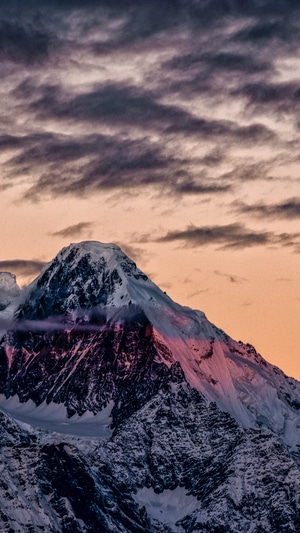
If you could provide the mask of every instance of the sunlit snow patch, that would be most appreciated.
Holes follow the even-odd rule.
[[[81,416],[77,414],[68,419],[65,405],[53,403],[48,404],[44,402],[37,407],[31,399],[25,403],[21,403],[16,395],[8,399],[0,394],[0,409],[4,412],[13,417],[18,421],[26,423],[34,427],[65,434],[80,436],[102,438],[107,438],[111,436],[112,432],[109,426],[111,423],[111,412],[114,404],[113,400],[100,412],[95,415],[88,411]]]
[[[171,526],[173,531],[177,533],[180,533],[184,531],[180,525],[175,526],[177,522],[200,508],[200,503],[195,496],[189,495],[184,487],[177,487],[173,490],[167,489],[160,493],[155,493],[153,488],[145,488],[139,490],[132,496],[138,504],[145,507],[148,514],[152,519],[157,520],[162,523]]]

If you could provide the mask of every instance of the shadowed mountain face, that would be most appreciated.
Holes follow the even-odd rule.
[[[114,424],[119,420],[132,414],[136,408],[141,406],[156,392],[161,383],[169,379],[170,370],[165,364],[159,363],[161,347],[155,341],[151,325],[143,313],[139,312],[135,316],[134,322],[101,325],[90,330],[88,325],[81,326],[78,324],[70,330],[44,331],[19,331],[10,334],[11,365],[9,367],[4,346],[0,348],[0,357],[2,385],[0,391],[7,397],[17,395],[21,402],[32,400],[37,405],[52,402],[65,405],[69,417],[75,414],[83,415],[87,410],[95,414],[107,406],[113,400],[112,420]]]
[[[22,294],[14,306],[10,305],[11,315],[0,345],[0,408],[7,414],[1,414],[0,465],[3,469],[0,530],[27,532],[167,532],[240,532],[269,533],[296,532],[300,530],[299,471],[300,384],[266,362],[251,346],[236,342],[210,323],[203,313],[176,304],[146,277],[117,246],[85,241],[64,249]]]

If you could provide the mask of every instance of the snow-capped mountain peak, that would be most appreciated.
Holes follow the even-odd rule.
[[[23,300],[16,314],[17,318],[36,319],[43,319],[50,316],[70,314],[79,310],[110,306],[124,306],[130,303],[139,304],[141,298],[154,286],[145,274],[137,268],[135,263],[115,244],[105,244],[93,241],[86,241],[76,244],[72,244],[64,249],[45,267],[40,275],[25,291]],[[157,287],[156,292],[163,293]],[[139,284],[139,289],[134,288]]]
[[[36,337],[30,334],[25,350],[22,343],[21,353],[15,355],[7,339],[5,343],[8,376],[14,371],[18,377],[11,378],[9,395],[21,392],[19,381],[23,379],[25,361],[30,362],[31,372],[37,356],[38,373],[42,375],[53,354],[51,330],[61,331],[59,348],[55,348],[56,369],[49,395],[38,382],[36,395],[22,395],[42,404],[43,400],[60,402],[62,398],[69,410],[67,397],[61,393],[67,382],[77,376],[77,369],[84,365],[84,380],[91,380],[89,393],[93,389],[97,399],[100,393],[96,391],[99,384],[89,377],[94,374],[94,366],[99,367],[99,360],[107,361],[102,368],[100,382],[107,373],[105,401],[78,399],[79,410],[99,411],[118,396],[118,365],[123,368],[122,375],[139,382],[141,376],[136,374],[135,365],[146,356],[149,374],[152,380],[161,379],[161,369],[179,365],[189,385],[202,393],[210,401],[216,402],[221,409],[228,412],[244,427],[266,426],[296,449],[300,444],[300,385],[297,381],[287,377],[278,369],[264,360],[251,346],[235,341],[208,321],[204,313],[177,304],[155,285],[117,245],[87,241],[64,248],[44,269],[40,275],[27,289],[15,314],[18,328],[45,331],[46,349],[40,343],[41,332]],[[110,369],[111,362],[112,353],[116,364],[113,378]],[[19,370],[14,367],[18,356],[21,362]],[[74,330],[75,344],[67,330]],[[78,329],[78,322],[85,328],[82,334]],[[46,321],[55,317],[55,325]],[[70,407],[69,412],[77,412],[77,408]],[[43,356],[39,356],[41,348]]]
[[[205,531],[211,533],[244,531],[276,533],[299,532],[300,442],[300,384],[263,359],[252,346],[235,341],[207,320],[204,313],[175,303],[140,271],[117,245],[85,242],[65,247],[29,287],[0,314],[6,334],[0,332],[0,410],[0,436],[1,498],[0,531],[50,531],[54,533],[92,533],[96,531],[126,533],[171,533]],[[13,287],[13,278],[4,275],[6,288]],[[11,315],[16,306],[15,320]]]

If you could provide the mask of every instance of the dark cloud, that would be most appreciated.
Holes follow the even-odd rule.
[[[265,111],[269,108],[273,111],[281,111],[285,112],[290,111],[294,113],[298,108],[299,111],[300,99],[300,81],[292,83],[271,83],[261,80],[259,82],[247,84],[241,86],[233,91],[233,95],[242,97],[246,99],[249,105],[262,109]]]
[[[28,260],[16,259],[14,260],[8,260],[0,261],[0,271],[6,271],[14,273],[17,275],[28,276],[34,275],[38,275],[42,269],[46,264],[45,262],[37,260]]]
[[[189,194],[206,195],[223,193],[231,190],[231,185],[225,178],[221,181],[217,179],[212,180],[204,173],[189,167],[191,162],[164,151],[164,147],[145,138],[130,140],[117,135],[106,136],[102,135],[72,136],[44,133],[26,136],[0,136],[0,151],[14,150],[16,152],[9,160],[10,167],[14,169],[14,176],[28,174],[37,176],[35,182],[25,194],[25,198],[35,200],[48,193],[54,196],[66,194],[76,196],[87,195],[96,190],[139,189],[151,185],[177,195]],[[212,165],[223,157],[219,151],[212,151],[207,156],[207,164]],[[10,174],[7,179],[12,180]]]
[[[7,149],[8,145],[12,149],[22,148],[19,154],[10,159],[11,165],[33,167],[38,166],[64,164],[89,156],[93,156],[109,145],[109,139],[101,135],[96,135],[81,137],[61,135],[49,133],[38,133],[33,135],[18,137],[3,138],[2,144],[0,139],[0,148]]]
[[[80,158],[93,152],[97,143],[96,139],[88,138],[86,144],[81,144],[79,140],[62,135],[58,135],[50,133],[41,132],[27,135],[0,135],[0,152],[7,152],[8,150],[21,151],[18,155],[12,157],[10,163],[17,165],[24,165],[45,164],[48,162],[58,163]]]
[[[286,17],[284,21],[280,20],[278,19],[265,20],[253,22],[238,32],[234,36],[234,40],[241,41],[239,42],[253,43],[259,46],[269,41],[280,41],[284,43],[288,43],[293,39],[299,36],[299,28],[295,27],[291,19],[287,22]],[[292,36],[291,31],[293,31]]]
[[[123,140],[117,137],[98,136],[97,139],[81,139],[83,144],[79,143],[78,152],[74,151],[74,145],[70,146],[70,151],[65,153],[63,147],[57,152],[50,147],[46,148],[44,154],[49,171],[44,171],[35,184],[26,192],[26,198],[36,198],[45,194],[60,195],[68,194],[76,196],[87,195],[96,190],[111,190],[123,188],[127,189],[149,185],[161,185],[165,183],[167,170],[172,164],[172,160],[166,157],[158,146],[153,145],[143,138],[137,141]],[[14,164],[18,163],[22,169],[25,162],[29,165],[43,165],[43,157],[39,157],[35,150],[32,158],[32,151],[24,152],[14,160]],[[57,158],[60,153],[62,160],[66,157],[63,168],[57,168]],[[88,162],[82,157],[89,152],[90,156]],[[179,168],[182,163],[178,162]]]
[[[90,33],[92,28],[100,23],[99,13],[110,19],[117,19],[118,23],[108,37],[89,40],[90,49],[93,53],[103,55],[120,50],[123,52],[128,49],[135,50],[146,45],[150,49],[155,46],[155,39],[157,36],[164,45],[170,35],[183,31],[190,33],[191,39],[195,40],[199,34],[203,35],[213,27],[219,27],[231,17],[248,17],[258,12],[251,2],[247,4],[243,1],[239,2],[212,0],[208,0],[204,2],[180,0],[153,0],[141,2],[137,0],[124,0],[120,2],[107,1],[91,2],[84,3],[86,17],[90,6],[94,7],[93,16],[86,25],[86,31]],[[82,7],[82,3],[62,2],[65,7]]]
[[[59,87],[47,86],[40,88],[41,95],[30,104],[31,111],[36,113],[40,119],[48,119],[67,120],[110,125],[115,128],[116,126],[129,129],[134,127],[146,131],[157,131],[157,133],[190,135],[206,139],[211,138],[216,140],[221,137],[242,142],[267,142],[275,139],[275,133],[264,125],[259,123],[254,123],[248,126],[241,126],[236,122],[228,120],[215,120],[199,117],[178,106],[167,104],[163,104],[156,100],[156,95],[140,88],[117,83],[115,84],[106,84],[88,92],[73,96],[62,93]]]
[[[0,61],[9,61],[27,66],[33,64],[44,62],[49,57],[49,50],[52,38],[48,32],[42,29],[38,29],[31,24],[24,24],[22,25],[18,22],[5,20],[0,22]],[[41,20],[39,24],[41,25]]]
[[[218,147],[216,147],[208,153],[203,157],[201,159],[201,163],[205,165],[205,166],[212,167],[216,166],[226,160],[226,154]]]
[[[152,10],[157,13],[159,19],[164,11],[166,17],[172,15],[171,10],[181,14],[185,13],[193,19],[197,18],[206,19],[213,16],[216,18],[223,17],[224,15],[249,17],[259,13],[259,16],[264,17],[268,15],[277,16],[295,11],[299,11],[299,3],[295,0],[254,0],[250,3],[243,0],[206,0],[205,2],[186,0],[151,0],[143,2],[139,0],[85,0],[84,4],[79,0],[38,0],[26,0],[26,8],[32,9],[41,7],[45,8],[54,6],[57,9],[68,10],[78,9],[83,10],[91,8],[110,8],[116,12],[123,12],[131,8],[135,9],[139,8],[145,12]],[[9,4],[20,9],[24,6],[24,0],[11,0]]]
[[[8,30],[8,38],[12,48],[17,47],[19,51],[23,43],[25,60],[32,55],[32,43],[36,43],[37,55],[44,56],[49,47],[49,30],[41,30],[41,25],[53,28],[59,33],[62,41],[64,35],[71,35],[70,39],[82,44],[87,43],[87,49],[99,54],[106,54],[119,49],[142,46],[144,41],[151,50],[156,35],[166,41],[170,33],[188,32],[197,46],[197,37],[207,33],[214,27],[218,28],[232,24],[235,28],[234,19],[248,21],[247,25],[235,32],[235,40],[244,43],[260,42],[273,38],[284,40],[286,35],[290,38],[300,9],[296,2],[265,1],[256,0],[248,3],[243,0],[207,0],[203,1],[183,0],[151,0],[147,1],[129,0],[87,0],[83,2],[79,0],[30,0],[22,1],[12,0],[2,4],[0,14],[12,23],[19,24],[19,30],[13,34],[12,30]],[[220,62],[225,58],[224,69],[231,61],[233,68],[243,68],[238,57],[234,58],[234,52],[220,51]],[[105,31],[105,38],[98,30],[99,39],[95,30],[110,27],[106,22],[118,20],[118,24],[114,24],[110,32]],[[80,17],[80,24],[76,26],[77,36],[72,35],[72,23],[76,17]],[[22,55],[20,51],[12,53],[18,57]],[[11,34],[16,35],[14,39],[9,38]]]
[[[249,54],[234,52],[222,52],[214,54],[204,54],[201,59],[211,68],[215,70],[223,70],[232,72],[233,71],[251,74],[264,72],[270,70],[271,66],[269,62],[264,61],[260,61],[259,59],[249,56]]]
[[[255,120],[255,116],[262,116],[267,112],[279,112],[290,113],[293,124],[299,111],[300,89],[296,71],[294,81],[279,82],[281,69],[280,59],[283,66],[291,53],[294,58],[298,57],[300,30],[299,6],[294,2],[289,3],[289,7],[283,3],[274,1],[259,2],[220,2],[228,16],[219,17],[218,10],[216,15],[211,14],[218,24],[213,33],[210,27],[204,26],[200,35],[190,34],[182,46],[174,47],[174,56],[162,64],[165,79],[161,79],[161,89],[184,100],[191,98],[206,99],[208,110],[222,103],[228,106],[228,117],[230,117],[230,106],[238,105],[242,109],[247,104],[247,119],[253,129],[253,122],[260,123],[260,119]],[[259,136],[260,142],[268,142],[265,130],[265,140]],[[209,1],[209,11],[214,3]],[[239,135],[243,138],[243,132],[239,131]],[[289,78],[292,78],[291,67]]]
[[[168,128],[173,131],[201,131],[206,135],[210,133],[214,134],[223,133],[225,126],[217,122],[210,124],[209,121],[199,119],[188,112],[173,105],[162,104],[155,101],[155,95],[136,87],[119,84],[107,84],[94,90],[71,97],[62,93],[58,87],[43,87],[41,97],[31,104],[32,111],[38,112],[41,117],[76,120],[126,126],[132,126],[162,130]]]
[[[1,136],[0,134],[0,150],[3,151],[12,150],[17,148],[22,147],[23,142],[21,137],[19,137],[7,134],[7,135],[2,134]]]
[[[215,182],[212,179],[210,183],[206,179],[202,184],[201,181],[197,182],[197,180],[183,179],[185,180],[180,180],[174,183],[173,192],[177,193],[186,194],[197,194],[201,195],[212,194],[218,194],[228,192],[232,190],[232,186],[228,183]]]
[[[270,171],[272,167],[272,163],[274,163],[274,158],[272,162],[263,160],[254,163],[246,161],[243,162],[243,164],[239,163],[234,166],[232,170],[223,174],[221,179],[229,181],[232,180],[236,183],[242,183],[260,180],[269,180],[275,182],[276,180],[274,177],[270,176]]]
[[[33,21],[37,18],[50,28],[54,28],[58,33],[62,45],[66,35],[75,46],[99,54],[105,54],[128,47],[140,46],[162,32],[178,28],[183,22],[185,18],[190,19],[190,10],[189,3],[182,0],[154,0],[140,2],[136,0],[123,0],[119,2],[115,0],[87,0],[83,2],[79,0],[39,0],[26,0],[26,2],[11,0],[8,6],[0,6],[0,15],[4,16],[11,20],[29,20]],[[73,22],[80,17],[80,23],[76,27],[77,35],[73,35]],[[109,28],[112,22],[113,29]],[[72,48],[68,51],[72,54]]]
[[[236,72],[249,74],[260,73],[271,70],[272,66],[270,61],[262,61],[259,59],[248,54],[236,52],[219,52],[219,51],[200,54],[193,51],[191,53],[184,55],[177,55],[170,60],[164,63],[163,67],[167,69],[182,70],[187,71],[197,69],[205,69],[208,73],[207,69],[208,67],[211,75],[214,72],[221,71]]]
[[[86,233],[86,231],[91,229],[92,223],[93,222],[81,222],[76,224],[65,228],[51,234],[52,236],[57,237],[64,237],[62,238],[74,237],[79,236]]]
[[[239,89],[247,84],[268,83],[278,71],[278,59],[285,59],[290,51],[296,56],[299,45],[300,28],[299,5],[292,4],[288,7],[276,2],[264,2],[232,2],[218,2],[223,5],[224,14],[220,18],[218,8],[215,14],[211,11],[212,20],[217,24],[213,31],[210,26],[204,25],[199,33],[190,33],[185,45],[174,49],[174,56],[163,63],[163,68],[166,75],[166,86],[170,92],[178,93],[183,96],[200,94],[224,100],[236,99]],[[208,2],[208,10],[214,6],[214,2]],[[228,16],[224,16],[226,10]],[[206,7],[207,3],[201,4]]]
[[[98,190],[107,192],[117,190],[137,192],[144,190],[148,186],[153,186],[165,192],[178,196],[194,194],[201,195],[221,194],[229,191],[233,188],[230,184],[212,183],[201,183],[201,179],[179,178],[172,176],[172,163],[169,172],[165,162],[161,160],[161,166],[157,164],[150,154],[144,153],[135,159],[131,153],[116,162],[114,158],[96,161],[81,170],[80,175],[75,177],[73,173],[64,173],[63,180],[61,173],[51,173],[42,175],[37,181],[26,193],[24,199],[36,200],[46,194],[51,194],[52,196],[69,195],[81,197],[89,195]],[[182,165],[179,160],[176,172],[183,173]]]
[[[281,233],[274,238],[274,242],[275,240],[277,245],[278,244],[282,246],[287,248],[291,248],[294,252],[299,253],[300,251],[300,233]]]
[[[159,34],[169,31],[175,31],[182,25],[183,21],[184,10],[180,6],[181,2],[177,0],[153,0],[149,2],[137,2],[130,0],[125,8],[119,3],[119,9],[111,9],[111,3],[108,16],[122,17],[122,24],[120,23],[117,31],[112,32],[111,38],[104,40],[96,40],[92,43],[91,48],[92,52],[96,54],[107,54],[119,50],[134,49],[145,44],[150,47],[155,47],[153,40]],[[151,44],[148,42],[152,40]]]
[[[239,202],[235,202],[236,209],[243,214],[248,214],[264,218],[280,218],[289,219],[293,220],[300,217],[300,198],[296,198],[294,197],[275,204],[270,204],[258,203],[253,205],[249,205]]]
[[[188,226],[186,230],[172,231],[168,232],[166,235],[158,239],[157,242],[163,242],[184,241],[185,245],[190,247],[197,246],[202,246],[212,244],[222,245],[220,246],[224,249],[232,248],[233,249],[242,249],[253,246],[262,245],[266,245],[272,242],[272,234],[268,232],[257,232],[249,230],[241,224],[236,223],[222,226],[207,226],[197,227],[192,225]]]

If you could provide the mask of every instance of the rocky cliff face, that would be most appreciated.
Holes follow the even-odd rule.
[[[251,346],[235,342],[208,321],[203,313],[176,304],[147,278],[117,246],[86,242],[63,249],[22,295],[0,343],[0,401],[2,430],[0,444],[0,457],[3,471],[0,522],[0,531],[39,532],[187,532],[296,532],[300,530],[299,471],[300,384],[266,362]]]
[[[235,532],[243,531],[287,533],[299,531],[300,522],[299,503],[300,475],[298,466],[287,450],[270,430],[263,429],[257,430],[241,428],[228,414],[223,412],[187,384],[182,374],[174,369],[167,384],[161,386],[148,402],[129,417],[118,424],[111,437],[103,440],[61,435],[53,432],[22,429],[5,416],[1,416],[1,441],[0,445],[2,469],[0,526],[2,531],[45,532],[133,532]]]

